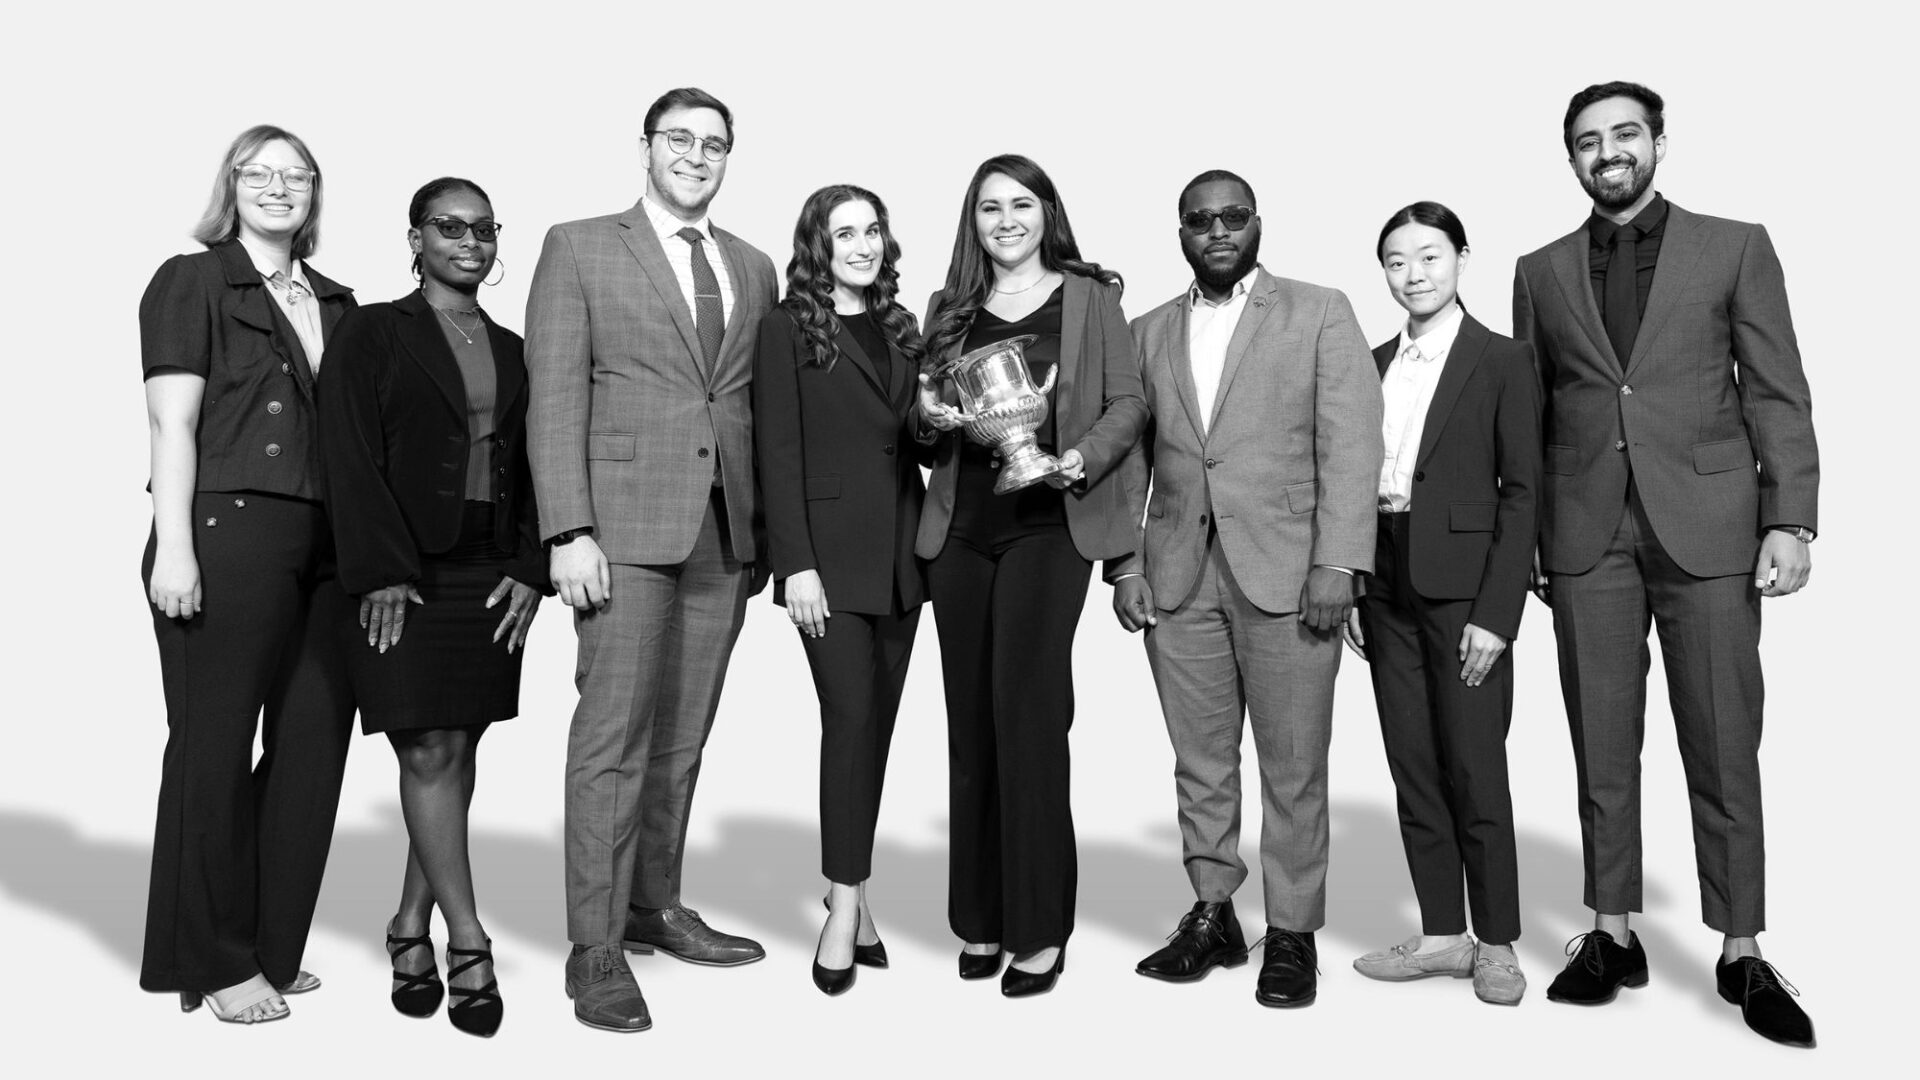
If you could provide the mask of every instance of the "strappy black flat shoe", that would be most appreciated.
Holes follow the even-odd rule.
[[[428,933],[414,937],[396,937],[391,933],[392,925],[391,920],[388,925],[385,941],[390,960],[396,964],[392,971],[392,977],[399,984],[391,991],[390,998],[396,1010],[405,1015],[417,1018],[429,1017],[438,1009],[444,996],[445,990],[433,961],[433,947]],[[424,948],[429,959],[429,968],[419,973],[403,972],[397,966],[397,961],[402,954],[413,948]]]
[[[498,1030],[503,1016],[503,1002],[498,990],[497,978],[490,978],[484,986],[477,989],[467,989],[453,983],[465,971],[480,964],[493,962],[489,938],[488,947],[479,949],[463,949],[450,945],[446,949],[448,965],[448,992],[451,998],[447,1010],[448,1019],[457,1028],[465,1033],[481,1037],[490,1037]],[[456,964],[455,957],[467,958]]]

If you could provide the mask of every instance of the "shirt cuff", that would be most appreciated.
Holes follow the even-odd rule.
[[[1349,576],[1355,576],[1358,572],[1349,568],[1327,564],[1314,564],[1314,568],[1323,568],[1333,570]]]

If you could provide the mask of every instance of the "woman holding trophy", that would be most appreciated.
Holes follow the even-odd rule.
[[[823,874],[832,884],[812,972],[817,988],[833,996],[851,988],[857,965],[886,967],[889,962],[868,910],[866,888],[889,745],[925,590],[922,566],[912,550],[925,493],[914,451],[914,371],[925,353],[912,314],[896,303],[899,252],[881,199],[860,187],[833,184],[810,195],[796,224],[785,299],[761,321],[752,386],[755,442],[776,602],[785,606],[804,646],[821,704],[820,802]]]
[[[1046,992],[1064,968],[1064,945],[1072,930],[1077,868],[1070,806],[1068,734],[1073,710],[1071,648],[1094,560],[1125,556],[1136,544],[1119,467],[1138,441],[1148,416],[1116,273],[1081,258],[1063,205],[1045,171],[1025,156],[1003,154],[979,165],[967,189],[945,284],[928,305],[928,371],[923,373],[920,409],[934,442],[934,466],[915,550],[929,561],[928,586],[936,610],[948,714],[951,822],[949,919],[964,946],[958,962],[963,980],[999,974],[1003,951],[1013,953],[1001,990],[1011,998]]]

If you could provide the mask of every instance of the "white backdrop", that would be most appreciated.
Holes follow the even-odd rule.
[[[1912,889],[1905,810],[1915,711],[1887,587],[1903,557],[1875,556],[1874,534],[1914,520],[1911,473],[1883,466],[1914,398],[1908,277],[1910,141],[1892,122],[1892,27],[1832,2],[1786,22],[1762,6],[1392,7],[1271,14],[1261,5],[832,5],[621,5],[181,4],[11,17],[5,52],[4,290],[12,337],[5,530],[7,715],[0,771],[0,1014],[29,1073],[151,1066],[298,1075],[417,1068],[480,1076],[585,1060],[698,1075],[857,1068],[935,1074],[1071,1067],[1264,1073],[1288,1067],[1584,1072],[1625,1054],[1637,1070],[1867,1071],[1891,1052],[1900,959],[1877,949]],[[784,264],[799,202],[823,182],[857,181],[889,201],[914,307],[941,279],[965,179],[984,156],[1015,150],[1039,159],[1062,189],[1086,255],[1124,272],[1136,315],[1185,286],[1173,207],[1184,180],[1210,166],[1238,170],[1260,193],[1268,269],[1345,289],[1373,342],[1400,325],[1371,254],[1380,221],[1417,197],[1446,201],[1467,222],[1475,256],[1462,295],[1485,323],[1507,330],[1512,260],[1578,225],[1587,206],[1565,163],[1557,125],[1571,92],[1610,77],[1644,81],[1668,96],[1670,149],[1658,186],[1688,209],[1766,223],[1783,260],[1814,397],[1826,478],[1813,584],[1801,597],[1767,602],[1770,957],[1803,988],[1823,1045],[1811,1058],[1752,1037],[1712,989],[1717,936],[1700,925],[1684,790],[1656,664],[1645,766],[1650,986],[1597,1013],[1545,1002],[1564,940],[1585,928],[1571,761],[1545,610],[1533,604],[1521,637],[1512,756],[1526,926],[1519,952],[1534,986],[1518,1010],[1480,1006],[1463,983],[1369,984],[1347,965],[1417,926],[1365,672],[1349,657],[1340,680],[1332,768],[1334,833],[1319,1003],[1293,1013],[1253,1004],[1254,965],[1178,988],[1131,974],[1191,900],[1179,862],[1169,750],[1139,642],[1116,629],[1096,583],[1078,641],[1075,803],[1082,871],[1073,964],[1052,996],[1020,1003],[955,978],[945,915],[944,727],[932,626],[924,629],[897,735],[870,896],[895,963],[832,1001],[811,989],[806,969],[821,917],[814,801],[818,719],[800,648],[764,597],[753,603],[728,682],[693,820],[685,897],[718,925],[764,939],[768,961],[732,972],[635,957],[657,1026],[627,1040],[578,1027],[561,992],[560,794],[574,635],[556,603],[533,628],[521,715],[485,742],[472,838],[482,914],[495,939],[508,1018],[489,1044],[391,1012],[379,933],[396,900],[404,843],[385,740],[357,740],[307,965],[327,980],[286,1022],[243,1035],[136,989],[143,905],[164,712],[137,566],[149,515],[135,304],[157,263],[184,249],[226,142],[249,123],[278,122],[307,138],[328,178],[319,268],[374,302],[408,290],[404,210],[414,187],[441,173],[471,176],[494,195],[508,277],[482,299],[516,328],[542,232],[555,221],[625,209],[642,185],[635,140],[647,102],[672,85],[704,85],[736,110],[738,148],[712,216]],[[1260,930],[1257,880],[1239,898],[1250,937]]]

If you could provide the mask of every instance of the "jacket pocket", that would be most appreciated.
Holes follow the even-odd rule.
[[[635,459],[636,443],[636,436],[631,434],[597,433],[588,433],[587,458],[591,460],[616,460],[629,461]]]
[[[842,480],[838,474],[805,477],[805,500],[818,500],[837,499],[841,496]]]
[[[1450,532],[1489,532],[1495,529],[1498,503],[1475,502],[1473,503],[1452,503],[1449,508],[1449,520]]]
[[[1294,514],[1309,513],[1317,507],[1318,482],[1310,481],[1288,486],[1284,489],[1289,509]]]
[[[1547,473],[1562,475],[1574,475],[1577,456],[1577,447],[1548,444],[1545,448],[1544,467]]]
[[[1693,462],[1696,473],[1705,475],[1745,468],[1752,470],[1756,464],[1749,440],[1745,436],[1732,439],[1696,444],[1693,448]]]

